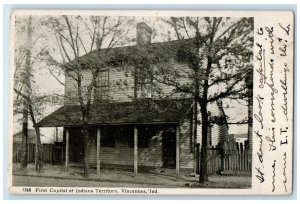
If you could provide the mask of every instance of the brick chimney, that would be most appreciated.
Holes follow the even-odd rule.
[[[145,45],[151,43],[151,40],[152,30],[146,23],[142,22],[138,23],[137,24],[137,32],[136,41],[137,45]]]

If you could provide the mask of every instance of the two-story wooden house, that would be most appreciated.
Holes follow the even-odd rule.
[[[198,128],[196,138],[194,133],[193,110],[194,102],[191,96],[173,93],[173,86],[160,83],[150,78],[145,74],[147,66],[138,69],[132,64],[126,62],[125,54],[122,58],[113,60],[106,68],[99,73],[95,90],[93,94],[93,103],[91,107],[90,130],[90,140],[89,157],[90,165],[99,169],[114,166],[133,168],[136,173],[141,168],[176,168],[178,174],[180,169],[190,169],[192,173],[195,168],[195,143],[201,143],[201,123]],[[82,118],[81,110],[78,102],[77,83],[70,75],[65,75],[65,104],[60,108],[39,122],[39,127],[64,127],[65,132],[64,136],[66,163],[83,163],[83,138],[81,130]],[[127,53],[138,45],[142,48],[153,47],[164,44],[172,47],[173,41],[158,43],[151,43],[151,29],[144,23],[138,23],[137,28],[137,44],[133,46],[113,48],[111,56],[118,52]],[[212,124],[209,129],[208,141],[213,147],[223,140],[227,140],[228,128],[226,121],[222,124]],[[221,103],[210,104],[208,108],[211,116],[225,116]],[[169,59],[178,71],[189,71],[187,63],[174,59]],[[83,84],[89,84],[92,76],[91,71],[86,68],[83,75]],[[188,83],[187,78],[177,77],[176,82],[181,83]],[[82,57],[88,60],[96,53],[92,52]],[[151,63],[155,68],[155,62]]]

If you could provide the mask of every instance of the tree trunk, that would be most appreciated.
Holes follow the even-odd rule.
[[[203,182],[208,181],[207,166],[207,144],[208,126],[208,118],[207,107],[207,103],[204,103],[199,106],[201,106],[201,110],[202,128],[202,139],[201,154],[200,173],[199,182],[201,183],[205,183]]]
[[[199,170],[199,155],[197,145],[197,134],[198,118],[197,102],[195,99],[194,106],[194,127],[193,125],[194,131],[193,129],[194,136],[193,134],[194,140],[193,138],[194,142],[194,156],[195,170],[195,174],[199,174],[200,173]]]
[[[35,167],[37,172],[41,172],[42,168],[42,155],[43,157],[42,150],[43,152],[42,147],[40,134],[40,130],[38,126],[37,125],[33,110],[32,104],[30,102],[28,108],[29,112],[33,125],[34,128],[36,133],[36,140],[35,159]]]
[[[199,182],[201,183],[205,183],[203,182],[208,181],[207,168],[207,155],[208,131],[209,121],[207,108],[208,102],[207,103],[208,93],[208,88],[209,90],[208,82],[210,71],[211,73],[212,60],[210,56],[207,56],[207,63],[205,77],[206,78],[204,81],[203,88],[202,101],[199,101],[201,110],[202,132],[202,140],[200,166],[200,173]]]
[[[198,129],[197,131],[198,123],[198,109],[197,107],[200,96],[199,98],[199,82],[199,66],[198,68],[199,63],[196,63],[198,64],[194,67],[195,73],[194,83],[195,83],[194,101],[194,146],[195,168],[196,172],[194,173],[198,174],[200,173],[199,166],[199,155],[197,145],[197,135]]]
[[[89,136],[88,127],[86,123],[84,123],[83,128],[83,132],[82,130],[83,135],[84,149],[84,177],[88,177],[89,175]]]
[[[36,160],[35,165],[36,171],[40,173],[42,171],[43,165],[43,160],[42,156],[43,158],[42,146],[40,136],[40,131],[39,127],[35,126],[34,126],[36,133]]]
[[[24,106],[23,110],[23,114],[22,131],[22,141],[21,156],[21,160],[20,158],[21,166],[20,164],[21,169],[23,169],[27,168],[27,151],[28,145],[27,147],[28,139],[28,111],[27,111]],[[22,100],[26,100],[25,98]]]

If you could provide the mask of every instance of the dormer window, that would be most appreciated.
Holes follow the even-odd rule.
[[[109,70],[103,70],[98,73],[98,76],[96,80],[95,98],[95,101],[99,101],[108,100],[109,94]]]

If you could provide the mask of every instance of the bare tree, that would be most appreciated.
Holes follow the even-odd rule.
[[[128,42],[127,33],[130,31],[123,25],[130,22],[127,18],[119,17],[97,16],[71,16],[61,15],[63,16],[50,17],[44,18],[44,23],[51,31],[57,42],[56,50],[58,50],[60,56],[58,57],[51,51],[44,52],[44,56],[46,57],[48,64],[55,68],[49,71],[55,78],[59,80],[58,74],[62,73],[76,82],[76,100],[81,108],[82,120],[81,128],[82,126],[84,149],[84,176],[89,176],[89,171],[88,151],[89,149],[89,135],[88,126],[90,118],[90,112],[93,101],[94,93],[96,91],[97,80],[99,73],[107,68],[107,64],[111,56],[110,54],[112,49],[113,48],[124,44],[124,42]],[[86,71],[90,72],[92,76],[87,85],[86,84]],[[82,56],[89,54],[88,57]],[[60,84],[64,84],[61,80]]]
[[[244,99],[247,95],[247,88],[252,86],[244,80],[252,76],[252,66],[253,24],[253,18],[236,18],[206,17],[202,18],[198,17],[172,17],[164,21],[174,29],[174,34],[178,40],[169,45],[163,44],[158,48],[148,50],[147,55],[149,63],[156,60],[158,56],[164,56],[168,58],[172,57],[187,64],[190,69],[186,71],[172,62],[162,63],[156,63],[158,68],[152,78],[158,82],[173,87],[174,92],[185,94],[193,97],[195,101],[195,116],[194,120],[196,124],[201,122],[202,126],[202,135],[200,173],[199,181],[202,183],[208,180],[207,171],[207,138],[209,125],[213,122],[220,122],[220,118],[210,118],[208,110],[208,104],[227,98],[234,100]],[[176,80],[180,78],[189,78],[188,83],[182,83]],[[197,115],[198,111],[202,114],[199,122]],[[200,110],[197,110],[197,104],[199,104]],[[174,53],[174,49],[179,51]]]
[[[29,16],[22,28],[19,28],[18,32],[23,31],[27,31],[25,44],[16,48],[15,53],[15,67],[16,67],[14,75],[15,77],[18,76],[20,80],[15,80],[14,86],[21,86],[19,88],[22,92],[24,96],[29,97],[31,91],[29,77],[30,79],[31,61],[31,54],[32,34],[31,17]],[[22,104],[21,102],[22,110],[22,144],[21,159],[21,163],[20,167],[23,169],[27,168],[27,154],[28,132],[28,110],[29,104],[25,97],[22,97]]]
[[[14,85],[14,90],[15,94],[14,101],[14,114],[22,114],[22,145],[21,168],[27,168],[27,154],[28,132],[28,118],[30,117],[32,123],[36,133],[36,142],[35,163],[36,169],[39,173],[42,168],[42,148],[40,136],[40,131],[36,124],[37,124],[37,120],[42,114],[43,108],[48,96],[37,93],[37,89],[35,86],[35,92],[32,88],[32,85],[34,82],[32,78],[33,72],[33,66],[36,61],[37,56],[33,56],[32,52],[34,43],[36,42],[37,38],[33,39],[33,34],[32,17],[30,16],[26,19],[17,17],[16,22],[17,39],[24,42],[15,42],[15,62]]]

